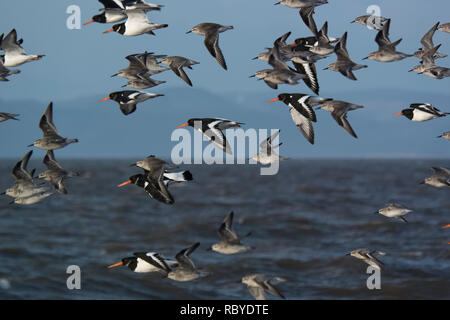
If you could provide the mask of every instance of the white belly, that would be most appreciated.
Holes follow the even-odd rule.
[[[413,111],[413,119],[412,121],[420,122],[430,120],[435,118],[438,116],[425,112],[422,111],[417,109]]]
[[[4,66],[9,67],[15,67],[23,64],[32,60],[33,58],[32,56],[22,55],[5,55],[5,61]]]

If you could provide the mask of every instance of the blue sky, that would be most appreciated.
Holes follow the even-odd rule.
[[[82,107],[108,113],[114,123],[128,125],[133,122],[133,117],[124,118],[113,103],[99,106],[98,100],[107,96],[110,92],[121,90],[121,86],[126,83],[125,79],[109,76],[128,65],[125,56],[147,50],[160,54],[185,56],[201,63],[188,72],[196,90],[224,96],[236,102],[242,113],[237,108],[232,114],[214,109],[214,100],[210,101],[211,116],[224,117],[249,122],[247,115],[257,107],[265,112],[258,115],[258,123],[250,124],[256,128],[260,124],[269,127],[272,119],[278,119],[277,128],[287,128],[285,139],[292,142],[284,144],[287,156],[298,156],[298,144],[306,154],[321,157],[366,155],[361,145],[340,148],[333,142],[328,146],[309,146],[292,123],[288,112],[279,105],[273,106],[264,102],[283,92],[295,92],[312,93],[302,83],[297,86],[283,86],[278,90],[272,90],[262,82],[248,76],[267,67],[265,63],[251,59],[273,43],[274,39],[288,31],[292,32],[290,40],[311,34],[301,20],[297,10],[274,4],[277,0],[238,0],[216,1],[204,0],[182,1],[151,1],[165,6],[161,12],[149,12],[150,21],[169,24],[168,28],[155,31],[156,36],[125,37],[116,33],[101,34],[112,25],[93,23],[79,30],[70,30],[66,28],[67,9],[71,4],[81,7],[81,22],[87,22],[102,6],[97,0],[51,0],[33,1],[17,0],[3,3],[0,15],[0,32],[7,33],[15,27],[27,53],[45,54],[44,59],[18,67],[23,73],[12,77],[10,82],[0,84],[0,101],[29,100],[43,105],[33,113],[33,120],[24,115],[20,130],[27,130],[32,120],[33,134],[27,132],[21,143],[25,146],[35,140],[40,133],[37,127],[38,115],[42,113],[49,101],[55,101],[57,108],[76,105],[76,101],[93,101]],[[363,61],[370,67],[356,72],[358,81],[348,80],[338,73],[322,69],[336,60],[333,55],[317,64],[321,89],[320,95],[362,104],[371,109],[356,112],[349,116],[352,124],[363,116],[368,123],[374,116],[389,122],[390,130],[377,132],[381,140],[392,142],[396,146],[386,150],[381,143],[372,153],[387,156],[398,146],[398,153],[425,156],[450,155],[442,149],[442,143],[422,136],[421,128],[426,128],[426,134],[433,136],[450,129],[447,118],[416,124],[392,117],[393,111],[398,112],[412,102],[431,102],[443,110],[450,111],[450,105],[445,105],[449,96],[449,79],[438,80],[406,72],[420,62],[415,57],[394,63],[380,63],[368,60]],[[382,15],[391,18],[391,41],[404,38],[397,50],[411,54],[420,47],[420,39],[427,30],[438,21],[449,22],[450,2],[446,0],[433,0],[433,7],[428,2],[415,0],[379,1],[329,0],[329,4],[317,8],[315,17],[318,27],[328,20],[330,36],[338,37],[348,30],[348,49],[353,60],[359,62],[378,47],[374,41],[376,32],[360,25],[350,23],[355,17],[365,14],[370,5],[379,5]],[[234,29],[221,34],[220,43],[229,67],[228,71],[223,70],[209,54],[203,44],[203,37],[195,34],[185,34],[192,26],[203,22],[214,22],[226,25],[234,25]],[[168,83],[146,90],[154,93],[169,92],[173,95],[180,89],[190,89],[170,71],[153,77]],[[410,141],[395,140],[395,124],[400,120],[406,131],[402,131],[402,137],[409,133],[418,135],[415,143],[424,145],[423,150],[411,150]],[[63,129],[73,120],[66,112],[55,111],[57,125],[65,136],[83,138],[82,134],[75,131],[65,133]],[[71,146],[60,152],[69,156],[97,154],[81,142],[77,147]],[[138,109],[137,117],[147,116],[147,110],[156,120],[159,112],[151,107],[164,108],[164,99]],[[434,40],[436,44],[443,43],[440,52],[450,53],[450,35],[437,31]],[[121,156],[139,153],[138,145],[147,138],[135,135]],[[0,144],[9,143],[4,139],[15,123],[3,125],[0,132]],[[188,119],[163,119],[170,130]],[[178,108],[183,109],[187,99],[196,99],[180,92]],[[170,150],[166,140],[157,145],[167,155]],[[195,101],[189,101],[193,117],[204,115],[196,113]],[[439,65],[450,66],[449,58],[437,60]],[[354,123],[354,127],[364,138],[364,129]],[[5,156],[18,156],[25,152],[21,149]],[[14,112],[6,104],[1,106],[0,111]],[[384,115],[377,114],[376,108],[387,108]],[[390,100],[384,104],[383,97],[388,90]],[[327,119],[321,123],[331,126],[337,125]],[[98,127],[101,131],[107,124],[101,123]],[[367,92],[366,98],[361,99],[361,92]],[[399,98],[392,98],[397,89]],[[339,136],[337,141],[351,137]],[[425,147],[433,146],[434,153]],[[331,117],[323,112],[322,118]],[[6,152],[0,151],[0,156],[4,157]],[[377,97],[376,103],[369,97]]]
[[[291,38],[310,35],[309,31],[300,19],[297,10],[274,4],[275,0],[263,0],[259,1],[241,0],[214,1],[206,0],[184,1],[158,1],[165,6],[162,11],[149,13],[150,19],[158,23],[168,23],[169,27],[156,32],[157,36],[124,37],[116,33],[102,34],[111,25],[91,24],[79,30],[66,29],[67,7],[72,4],[80,5],[83,22],[89,20],[102,5],[96,0],[34,1],[18,0],[2,3],[0,30],[6,33],[14,27],[24,40],[24,47],[27,52],[48,55],[41,61],[21,66],[22,74],[0,88],[2,99],[30,98],[45,101],[52,99],[69,99],[82,96],[97,95],[116,90],[124,83],[122,79],[108,77],[126,65],[125,55],[147,50],[165,54],[187,56],[201,63],[189,73],[195,86],[215,92],[256,91],[270,91],[264,84],[247,77],[256,71],[267,67],[263,62],[251,60],[256,54],[272,44],[274,39],[287,31],[292,31]],[[357,62],[376,49],[374,38],[376,33],[357,24],[348,23],[355,17],[364,14],[369,5],[380,5],[382,15],[392,18],[391,37],[394,41],[401,37],[403,41],[397,49],[409,53],[418,49],[421,36],[436,22],[449,20],[450,2],[446,0],[434,0],[432,7],[428,2],[415,0],[377,1],[329,0],[329,4],[317,8],[315,18],[319,27],[325,20],[329,20],[329,34],[338,37],[348,30],[348,47],[351,57]],[[369,68],[357,73],[358,82],[352,82],[331,71],[320,72],[322,94],[362,89],[392,87],[403,89],[419,88],[432,92],[445,92],[449,89],[448,80],[438,81],[406,72],[419,61],[411,58],[397,63],[384,64],[368,61]],[[185,34],[192,26],[207,21],[233,25],[235,29],[221,34],[220,42],[229,66],[229,71],[222,70],[206,50],[201,35]],[[450,35],[438,31],[434,43],[442,43],[441,51],[450,53]],[[163,88],[184,85],[173,74],[167,73],[155,77],[169,82]],[[333,56],[317,64],[322,69],[334,60]],[[438,62],[448,66],[448,58]],[[152,89],[158,92],[162,86]]]

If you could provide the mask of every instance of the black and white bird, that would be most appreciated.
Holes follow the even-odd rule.
[[[191,281],[203,276],[207,275],[204,271],[199,271],[189,256],[199,247],[200,243],[196,243],[191,246],[187,248],[180,251],[175,257],[176,262],[171,265],[167,263],[165,259],[158,259],[153,261],[149,259],[147,259],[158,271],[174,281],[184,282]]]
[[[241,281],[246,285],[251,295],[257,300],[267,300],[266,291],[273,295],[282,299],[286,299],[275,286],[280,283],[286,281],[286,279],[280,277],[276,277],[267,279],[265,275],[261,274],[252,274],[243,277]]]
[[[375,213],[391,218],[395,218],[400,220],[404,222],[408,222],[407,221],[404,217],[404,216],[409,213],[413,211],[409,209],[408,209],[403,206],[399,204],[392,203],[385,207],[380,209]]]
[[[164,273],[166,266],[172,268],[176,268],[178,265],[176,261],[170,260],[165,259],[161,254],[154,252],[135,252],[133,257],[125,257],[119,262],[112,265],[108,266],[108,268],[112,268],[120,266],[126,266],[132,271],[137,273],[141,273],[160,272]]]
[[[137,104],[143,102],[147,100],[161,96],[165,96],[162,94],[157,94],[131,90],[126,90],[124,91],[114,92],[110,93],[108,97],[100,100],[100,102],[111,100],[116,101],[119,105],[120,109],[124,115],[128,115],[136,111]]]
[[[357,136],[347,119],[347,113],[350,111],[359,109],[364,107],[363,106],[343,101],[335,100],[330,100],[324,102],[321,106],[317,108],[331,112],[333,119],[352,136],[357,139]]]
[[[445,188],[450,187],[450,170],[446,168],[440,167],[432,167],[434,174],[431,176],[424,179],[420,184],[425,184],[438,188]]]
[[[104,8],[100,10],[101,13],[93,16],[91,20],[82,25],[87,25],[94,22],[101,23],[115,23],[126,19],[127,17],[125,11],[125,7],[122,2],[123,1],[117,0],[98,0],[103,4]]]
[[[351,80],[357,80],[353,72],[354,71],[359,70],[363,68],[367,68],[367,65],[355,64],[357,63],[353,62],[349,56],[346,46],[347,38],[347,32],[345,32],[336,45],[334,51],[337,57],[337,61],[326,68],[324,70],[328,69],[334,71],[339,72],[346,77]]]
[[[51,102],[48,106],[45,112],[41,118],[39,123],[39,127],[43,133],[43,138],[37,140],[32,144],[28,147],[34,146],[46,150],[53,150],[62,148],[72,143],[77,143],[79,139],[74,139],[64,138],[60,136],[53,122],[53,103]]]
[[[450,113],[444,113],[439,110],[428,103],[412,103],[409,108],[401,110],[403,111],[394,115],[399,116],[403,115],[410,120],[416,122],[421,122],[430,120],[442,117],[444,117]]]
[[[162,59],[161,62],[162,63],[166,65],[180,78],[190,86],[192,86],[192,82],[191,81],[185,72],[183,68],[187,68],[192,69],[192,65],[195,65],[200,63],[184,57],[178,56],[170,56]]]
[[[372,266],[380,270],[382,265],[384,265],[385,264],[378,259],[377,259],[376,255],[384,256],[386,254],[383,252],[370,250],[365,248],[360,248],[354,250],[347,254],[347,255],[352,256],[363,261],[371,266]]]
[[[0,50],[2,50],[6,53],[2,56],[1,56],[4,67],[14,67],[19,66],[25,63],[33,61],[42,59],[45,55],[27,55],[21,45],[23,43],[23,39],[17,40],[17,33],[15,29],[12,29],[4,38],[4,34],[0,35]]]
[[[326,102],[333,99],[325,99],[320,97],[316,97],[305,94],[294,94],[285,93],[278,95],[278,97],[267,102],[270,103],[276,101],[280,101],[284,103],[289,106],[289,110],[291,114],[292,119],[303,135],[311,144],[314,144],[314,130],[312,122],[317,122],[316,114],[313,107]]]
[[[227,65],[224,57],[220,47],[219,46],[219,33],[225,32],[225,31],[233,29],[233,26],[226,26],[214,23],[202,23],[195,26],[190,30],[186,33],[193,33],[201,35],[205,37],[204,43],[209,52],[226,71],[227,69]]]
[[[387,20],[382,29],[377,34],[375,40],[378,45],[378,51],[370,53],[367,57],[362,60],[368,59],[380,62],[391,62],[398,61],[404,59],[408,57],[412,57],[413,55],[400,52],[396,51],[396,47],[402,40],[402,38],[392,43],[389,38],[390,19]]]
[[[63,169],[62,167],[55,158],[53,151],[49,150],[44,157],[43,162],[47,168],[47,170],[39,174],[38,178],[48,181],[58,192],[63,194],[67,194],[68,192],[65,186],[64,181],[68,178],[75,177],[80,174],[73,172],[69,172]]]
[[[191,118],[186,123],[179,126],[177,128],[185,127],[186,126],[190,126],[199,131],[212,143],[223,151],[229,154],[233,154],[231,148],[222,131],[234,127],[241,127],[244,123],[229,120],[221,118]]]
[[[4,112],[0,112],[0,122],[3,122],[9,120],[14,120],[18,121],[20,120],[16,118],[21,115],[17,114],[13,114]]]
[[[146,12],[149,10],[143,9],[135,9],[131,10],[126,10],[127,20],[123,23],[113,25],[112,29],[102,32],[105,34],[111,32],[116,32],[125,36],[138,36],[144,34],[148,34],[155,35],[153,31],[159,29],[168,27],[168,24],[156,24],[149,21]]]
[[[221,241],[211,246],[211,250],[223,254],[234,254],[246,252],[253,248],[246,246],[242,244],[239,237],[233,229],[232,227],[234,212],[230,212],[225,218],[217,231]],[[245,235],[248,236],[249,234]]]
[[[163,203],[171,205],[175,202],[173,197],[168,190],[168,183],[164,176],[167,169],[170,169],[170,165],[164,160],[151,155],[150,156],[138,161],[131,166],[136,166],[144,169],[144,174],[132,176],[129,180],[119,185],[121,187],[131,183],[133,183],[142,188],[154,199]]]

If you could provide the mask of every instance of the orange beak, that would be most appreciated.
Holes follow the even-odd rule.
[[[129,180],[123,183],[118,185],[118,187],[122,187],[126,185],[133,183],[131,182],[133,181]]]
[[[123,265],[123,263],[122,262],[118,262],[118,263],[108,266],[108,268],[111,268]]]
[[[404,114],[402,113],[396,113],[398,114],[394,114],[394,116],[400,116]]]
[[[112,29],[108,30],[102,33],[105,34],[111,32],[115,31],[113,30],[115,29]]]
[[[100,100],[98,101],[101,102],[107,101],[111,99],[112,98],[108,97]]]
[[[293,42],[289,44],[290,46],[295,45],[296,45],[296,42]]]
[[[443,229],[450,228],[450,224],[447,225],[442,227]]]
[[[94,20],[91,20],[83,24],[83,26],[87,25],[94,22]]]
[[[189,125],[189,123],[184,123],[186,124],[183,124],[177,127],[178,128],[184,127]]]
[[[271,103],[279,100],[278,96],[277,98],[273,99],[267,102],[270,103]]]

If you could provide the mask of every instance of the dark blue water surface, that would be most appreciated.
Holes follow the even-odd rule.
[[[116,186],[140,170],[128,166],[133,161],[110,160],[86,161],[60,161],[65,168],[82,172],[82,177],[67,181],[68,195],[55,194],[40,203],[30,206],[8,205],[11,199],[5,196],[0,197],[0,298],[7,299],[251,299],[249,292],[239,281],[242,276],[255,272],[285,277],[288,281],[277,286],[288,299],[450,299],[450,229],[441,229],[450,222],[450,189],[440,189],[418,184],[432,172],[430,166],[449,166],[449,161],[415,160],[289,160],[282,163],[279,174],[275,176],[261,176],[258,165],[189,166],[195,181],[170,187],[177,203],[170,207],[153,200],[134,184],[120,189]],[[198,268],[208,272],[210,276],[181,284],[154,274],[136,274],[124,266],[108,270],[107,266],[137,251],[155,251],[172,258],[179,250],[199,241],[202,245],[191,255]],[[205,250],[218,240],[216,230],[227,213],[233,210],[235,214],[234,228],[240,234],[253,233],[242,242],[256,248],[248,253],[228,256]],[[386,252],[386,256],[379,258],[386,264],[381,274],[381,290],[367,290],[366,264],[345,254],[360,247]],[[408,224],[372,213],[393,201],[400,203],[415,211],[407,216]],[[66,267],[77,264],[81,269],[81,290],[68,290],[66,286]],[[2,160],[0,164],[0,187],[2,191],[14,183],[10,173],[15,161]],[[29,167],[42,169],[40,163],[32,162]]]

